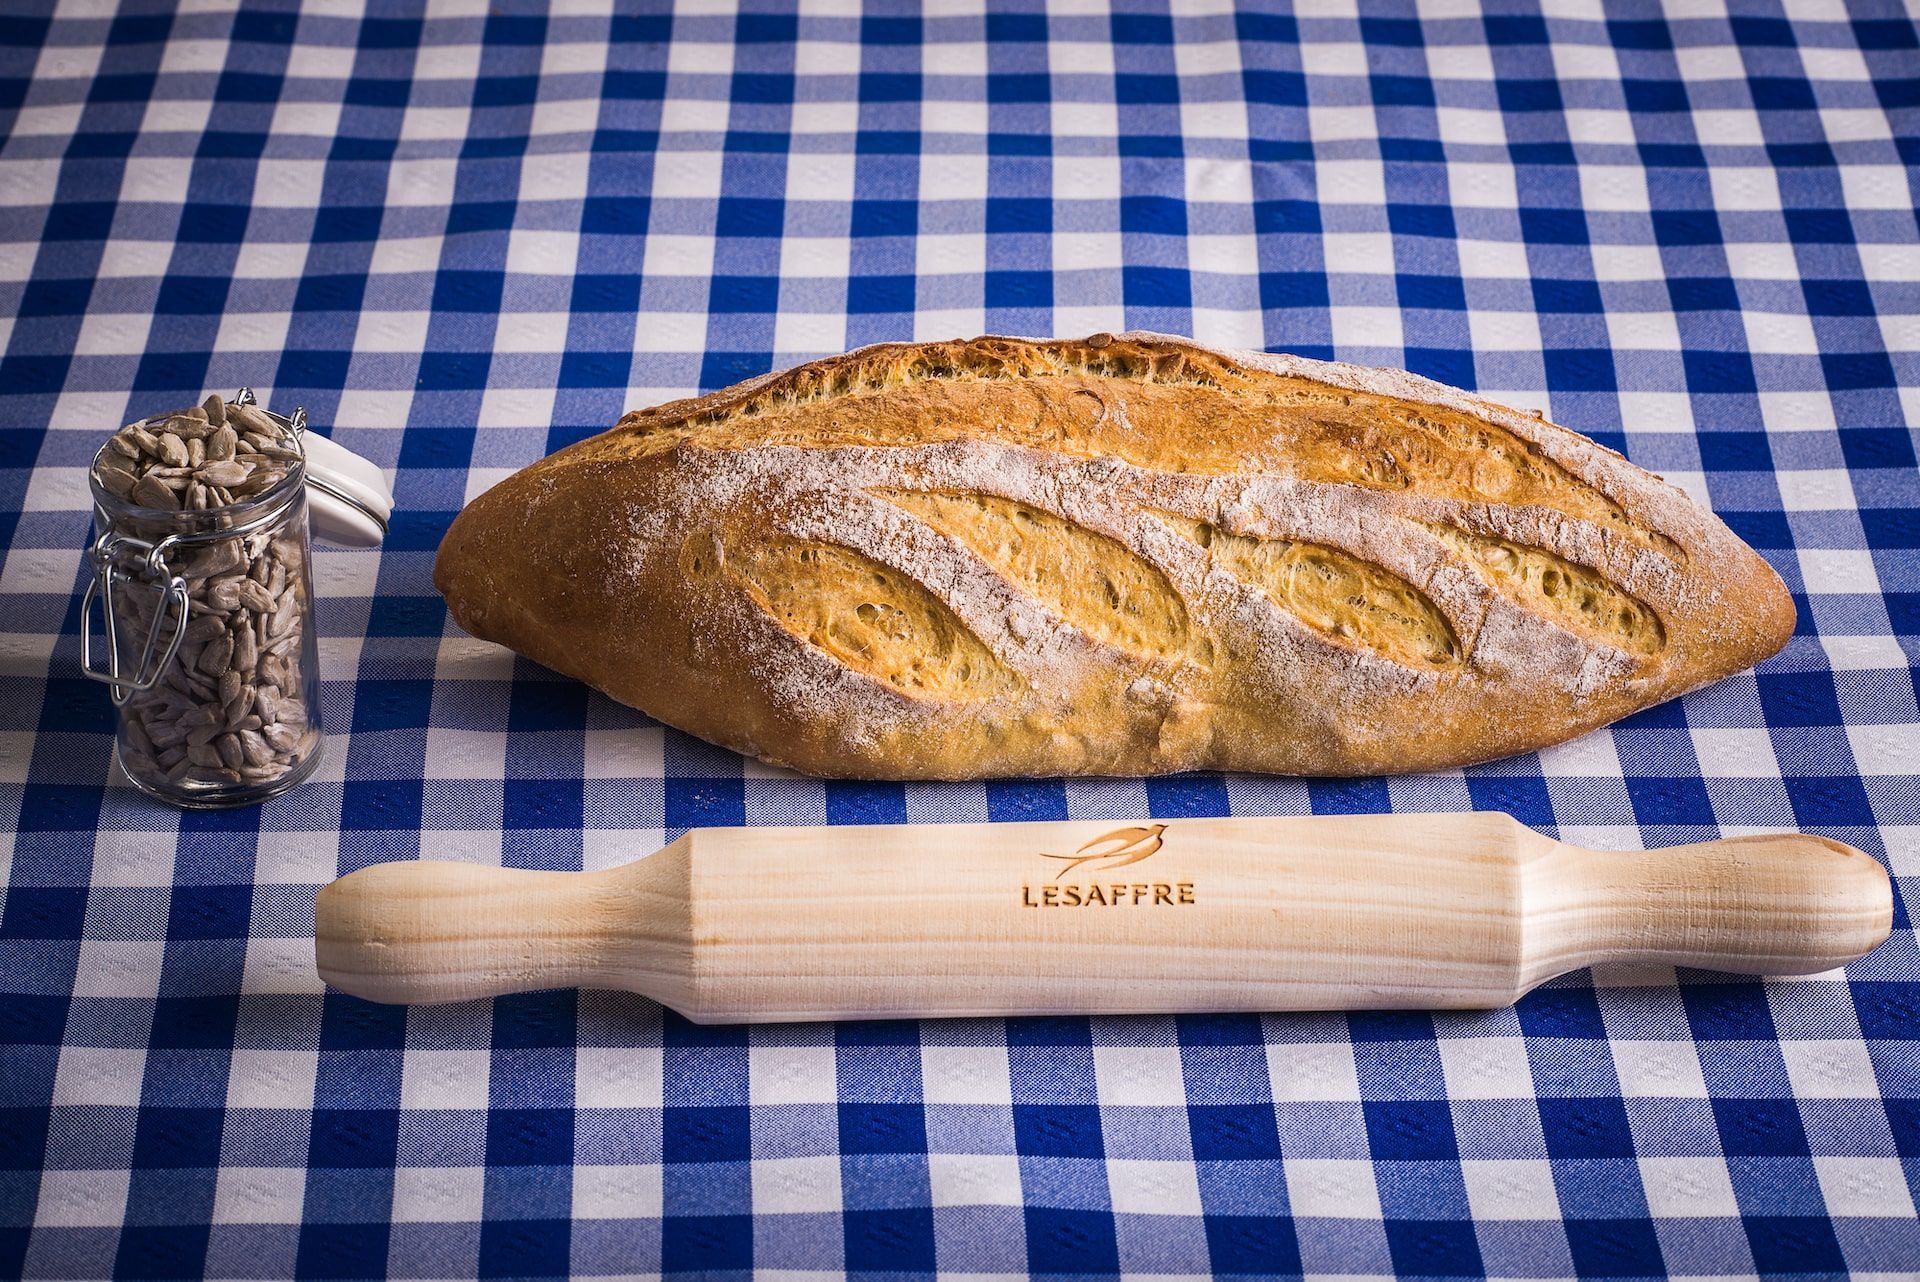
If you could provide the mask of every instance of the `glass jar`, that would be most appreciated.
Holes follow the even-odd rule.
[[[308,477],[300,414],[290,421],[256,407],[245,390],[234,402],[248,425],[272,424],[284,452],[285,474],[258,494],[201,510],[163,510],[114,493],[102,480],[103,462],[124,469],[104,445],[89,471],[97,535],[89,553],[95,572],[82,603],[82,664],[85,674],[108,685],[117,713],[116,755],[129,779],[143,792],[180,807],[209,808],[255,804],[287,790],[309,776],[321,758],[322,742],[306,484]],[[91,601],[97,594],[102,604],[102,644],[95,646]]]

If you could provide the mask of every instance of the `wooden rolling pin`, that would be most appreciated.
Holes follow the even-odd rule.
[[[362,869],[319,891],[317,965],[328,984],[379,1002],[439,1003],[567,985],[636,990],[702,1023],[942,1016],[1494,1007],[1510,1003],[1544,980],[1596,962],[1639,961],[1760,974],[1815,973],[1856,959],[1884,940],[1891,929],[1891,882],[1875,859],[1840,843],[1809,835],[1751,836],[1647,852],[1607,853],[1561,845],[1498,813],[1377,816],[695,830],[639,862],[594,873],[533,872],[444,862],[398,862]]]

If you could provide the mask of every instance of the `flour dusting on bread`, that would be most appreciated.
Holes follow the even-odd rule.
[[[460,622],[694,733],[783,764],[830,775],[933,777],[1231,769],[1327,774],[1447,767],[1551,744],[1749,665],[1778,648],[1792,628],[1792,604],[1766,563],[1688,497],[1582,436],[1406,373],[1204,348],[1181,339],[1132,333],[1078,341],[1001,339],[872,347],[645,412],[529,468],[474,502],[450,531],[435,573]]]

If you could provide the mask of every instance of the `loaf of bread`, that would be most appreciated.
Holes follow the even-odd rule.
[[[697,736],[780,765],[827,776],[931,779],[1224,770],[1346,776],[1455,767],[1551,745],[1749,666],[1782,647],[1795,613],[1779,577],[1714,515],[1612,451],[1543,420],[1401,372],[1206,347],[1143,333],[1062,341],[1001,338],[874,346],[626,416],[611,430],[537,462],[473,501],[451,526],[435,574],[459,624]]]

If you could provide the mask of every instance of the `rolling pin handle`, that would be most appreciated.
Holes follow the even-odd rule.
[[[1884,868],[1868,854],[1836,841],[1804,833],[1738,837],[1642,852],[1600,852],[1564,847],[1525,869],[1528,930],[1525,988],[1582,965],[1621,961],[1648,962],[1755,975],[1799,975],[1827,971],[1858,959],[1889,937],[1892,919],[1892,885]]]
[[[329,985],[356,996],[387,1003],[435,1004],[544,989],[614,983],[611,918],[618,916],[606,874],[541,872],[435,861],[404,861],[365,867],[319,890],[316,902],[316,959],[320,975]]]

